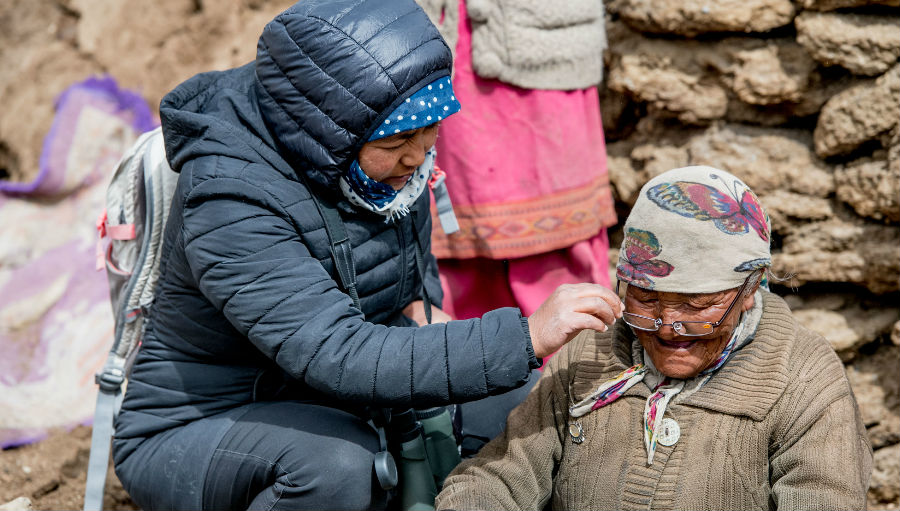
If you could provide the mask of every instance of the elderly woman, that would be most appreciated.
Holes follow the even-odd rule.
[[[627,221],[617,269],[618,287],[626,308],[623,318],[606,332],[584,331],[551,360],[537,386],[509,418],[506,432],[452,472],[437,500],[438,509],[543,509],[549,502],[554,509],[864,509],[871,466],[871,449],[843,366],[825,339],[799,325],[782,299],[760,288],[761,280],[770,262],[770,228],[754,192],[734,176],[719,169],[698,166],[671,170],[646,183]]]

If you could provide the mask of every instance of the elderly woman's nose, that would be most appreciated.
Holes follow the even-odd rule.
[[[662,339],[666,340],[670,340],[680,335],[674,329],[670,322],[666,322],[667,324],[660,326],[656,333],[656,336]]]
[[[672,325],[674,322],[678,320],[672,310],[663,306],[657,306],[656,317],[662,320],[663,325],[660,326],[657,332],[658,336],[665,339],[672,338],[679,335],[674,329]]]

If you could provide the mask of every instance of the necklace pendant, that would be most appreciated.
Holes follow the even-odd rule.
[[[578,444],[582,443],[584,440],[584,432],[582,427],[580,423],[576,421],[569,424],[568,429],[570,435],[573,443]]]

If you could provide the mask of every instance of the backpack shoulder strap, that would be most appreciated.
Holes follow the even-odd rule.
[[[99,386],[93,422],[87,477],[85,485],[84,511],[101,511],[110,454],[114,418],[121,404],[122,398],[121,386],[125,377],[125,359],[114,354],[110,353],[102,371],[94,377]]]
[[[310,187],[305,177],[301,175],[324,222],[329,241],[332,256],[341,285],[350,296],[356,308],[362,311],[356,287],[356,275],[352,254],[352,250],[345,226],[336,207],[327,201],[319,198]],[[396,487],[399,479],[396,463],[388,448],[387,435],[385,431],[386,423],[390,421],[391,411],[386,409],[380,410],[370,408],[373,418],[368,422],[376,431],[379,438],[380,449],[373,461],[375,474],[380,486],[385,490],[390,490]]]
[[[413,219],[412,228],[415,244],[416,265],[420,278],[422,286],[422,294],[424,306],[424,311],[427,323],[431,325],[432,319],[432,314],[431,301],[426,286],[425,259],[419,232],[416,226],[416,212],[414,210],[412,214]]]
[[[352,255],[352,249],[345,226],[336,207],[330,203],[318,197],[309,186],[308,182],[305,177],[301,175],[309,192],[325,224],[325,228],[330,242],[330,248],[332,256],[341,285],[350,296],[356,308],[362,312],[358,295],[355,268]]]

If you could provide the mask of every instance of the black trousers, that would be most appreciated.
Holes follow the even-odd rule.
[[[373,460],[380,447],[376,431],[361,418],[341,410],[320,405],[295,402],[269,402],[242,406],[216,417],[195,422],[145,440],[116,470],[126,489],[144,511],[168,509],[252,510],[311,509],[358,510],[387,508],[389,495],[379,485],[373,469]],[[461,430],[463,455],[470,455],[503,430],[507,414],[523,400],[541,374],[535,370],[526,386],[507,393],[456,406],[456,426]]]

